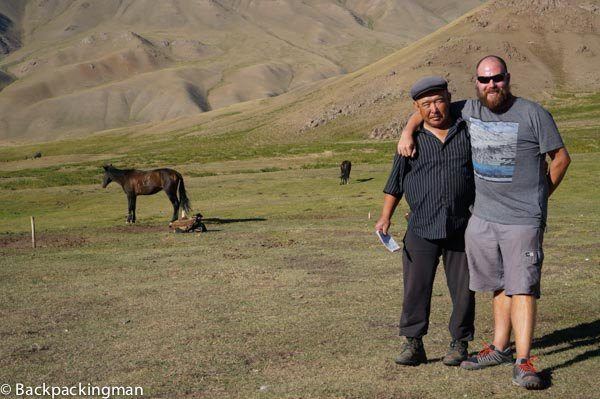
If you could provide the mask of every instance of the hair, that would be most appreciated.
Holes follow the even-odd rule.
[[[483,61],[491,58],[496,60],[501,64],[503,68],[505,73],[509,72],[508,71],[507,65],[505,61],[500,57],[495,55],[488,55],[480,59],[476,65],[476,70],[478,69],[480,65]]]
[[[123,176],[132,171],[134,169],[118,169],[111,164],[109,165],[105,165],[105,171],[108,175],[112,177],[119,176]]]

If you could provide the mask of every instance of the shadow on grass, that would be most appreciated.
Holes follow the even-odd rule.
[[[224,224],[233,223],[246,222],[261,221],[265,221],[268,219],[264,218],[253,218],[233,219],[211,218],[204,218],[203,217],[202,222],[212,224]]]
[[[533,341],[532,347],[540,349],[560,346],[559,348],[551,349],[542,352],[541,354],[546,355],[563,352],[580,347],[595,345],[595,347],[591,348],[585,352],[574,357],[564,362],[545,369],[540,372],[545,381],[547,381],[547,388],[552,384],[552,374],[555,370],[571,366],[577,363],[600,356],[600,349],[596,346],[600,337],[600,319],[592,322],[579,324],[575,326],[555,331]]]
[[[373,180],[374,178],[370,177],[372,178],[366,178],[356,179],[356,182],[359,183],[367,182]]]

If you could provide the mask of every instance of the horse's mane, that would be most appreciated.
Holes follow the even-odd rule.
[[[109,165],[106,170],[110,175],[115,176],[124,176],[128,174],[133,171],[135,170],[133,169],[119,169],[111,165]]]

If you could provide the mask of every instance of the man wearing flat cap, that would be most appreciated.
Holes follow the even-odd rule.
[[[474,293],[469,290],[469,274],[464,244],[464,233],[470,214],[469,208],[474,200],[474,178],[471,160],[471,150],[466,123],[460,118],[454,119],[450,113],[451,98],[445,79],[437,76],[421,78],[412,86],[411,93],[416,111],[422,116],[423,121],[414,137],[420,150],[417,157],[411,158],[395,154],[392,170],[384,190],[384,203],[381,215],[375,226],[376,230],[387,234],[393,213],[404,194],[411,211],[404,240],[403,259],[403,272],[404,294],[400,325],[400,335],[407,338],[400,355],[395,360],[398,364],[415,366],[427,361],[422,339],[428,330],[433,283],[439,259],[443,259],[446,278],[453,306],[449,327],[451,338],[450,348],[442,362],[449,366],[457,366],[467,358],[468,341],[473,340],[475,307]]]
[[[549,387],[549,381],[535,368],[531,354],[537,311],[537,302],[541,294],[541,275],[544,256],[543,241],[548,209],[548,198],[557,188],[565,175],[571,160],[552,115],[540,105],[512,94],[510,85],[511,77],[505,61],[497,55],[487,55],[477,63],[475,84],[477,99],[452,103],[454,112],[461,115],[468,122],[472,148],[476,197],[471,218],[465,232],[466,249],[470,271],[470,289],[482,292],[493,292],[492,307],[494,328],[492,342],[475,355],[462,362],[460,368],[473,370],[513,363],[512,383],[527,389],[543,389]],[[415,153],[412,137],[413,130],[420,134],[423,117],[416,111],[408,120],[398,147],[399,153],[408,156]],[[514,332],[515,360],[510,340]],[[550,168],[545,162],[548,156],[551,160]]]

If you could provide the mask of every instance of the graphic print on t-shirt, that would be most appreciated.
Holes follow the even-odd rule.
[[[517,146],[518,128],[520,124],[513,122],[485,122],[472,117],[469,120],[469,126],[471,138],[473,166],[475,175],[480,178],[488,181],[499,182],[511,182],[514,171]]]

